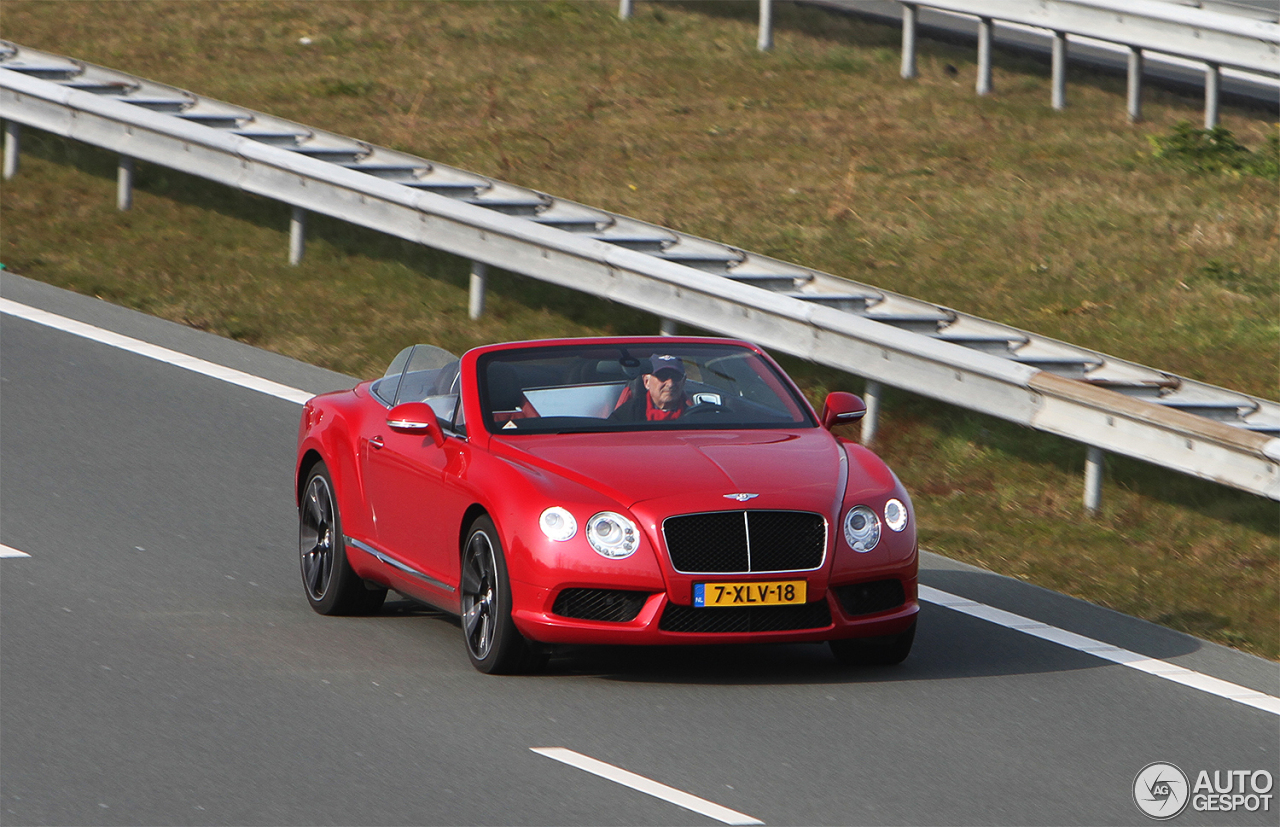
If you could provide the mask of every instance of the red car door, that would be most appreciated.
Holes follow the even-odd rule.
[[[384,425],[373,432],[362,447],[365,480],[378,543],[381,549],[422,575],[421,579],[436,592],[453,596],[459,579],[459,555],[457,547],[457,512],[458,494],[456,480],[461,442],[451,437],[440,447],[428,435],[399,433]]]

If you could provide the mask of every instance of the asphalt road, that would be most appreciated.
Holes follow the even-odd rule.
[[[714,824],[713,819],[539,755],[532,748],[562,746],[771,824],[1146,824],[1131,793],[1135,777],[1148,763],[1169,761],[1188,773],[1241,770],[1279,775],[1280,717],[930,603],[924,606],[915,651],[900,668],[842,669],[821,646],[577,650],[554,660],[542,677],[484,677],[469,666],[456,622],[397,599],[380,618],[321,618],[309,609],[299,583],[291,476],[299,405],[0,312],[0,544],[30,556],[0,558],[0,821],[10,824]],[[1011,580],[928,555],[924,584],[1274,696],[1280,694],[1277,665]],[[350,385],[342,376],[5,274],[0,296],[312,392]],[[1276,824],[1276,790],[1267,812],[1183,812],[1176,824]]]

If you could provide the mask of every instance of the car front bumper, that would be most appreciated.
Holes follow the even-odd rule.
[[[691,645],[741,643],[820,642],[830,640],[887,636],[903,632],[911,625],[919,611],[915,580],[903,583],[904,601],[894,606],[865,614],[849,615],[833,590],[827,588],[820,598],[798,606],[762,606],[731,617],[739,609],[695,608],[673,603],[666,592],[648,594],[635,617],[624,621],[597,620],[563,616],[552,611],[554,596],[550,590],[513,581],[514,622],[523,635],[538,642],[556,644],[643,645]]]

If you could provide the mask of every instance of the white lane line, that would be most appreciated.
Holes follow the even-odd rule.
[[[1280,699],[1260,692],[1077,634],[924,585],[919,585],[919,599],[933,603],[1158,677],[1280,716]],[[0,298],[0,313],[6,313],[244,387],[300,404],[311,398],[313,394],[99,328],[5,299]]]
[[[5,545],[0,544],[0,558],[27,558],[31,556],[28,554]]]
[[[1201,691],[1280,716],[1280,698],[1273,696],[1087,637],[924,585],[919,585],[920,599],[1035,637]]]
[[[230,368],[50,313],[9,300],[0,298],[0,312],[8,314],[137,354],[275,397],[301,404],[315,395]]]
[[[589,757],[568,749],[559,747],[531,748],[532,751],[622,785],[730,825],[757,825],[765,823],[754,818],[641,776]]]

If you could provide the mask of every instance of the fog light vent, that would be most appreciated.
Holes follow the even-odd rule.
[[[627,622],[635,619],[648,597],[648,593],[635,591],[579,588],[570,588],[560,592],[553,606],[553,612],[560,616],[586,620],[614,622]]]
[[[896,608],[905,603],[905,594],[901,581],[896,579],[881,580],[835,587],[834,589],[841,606],[848,616],[858,616],[876,613]]]

